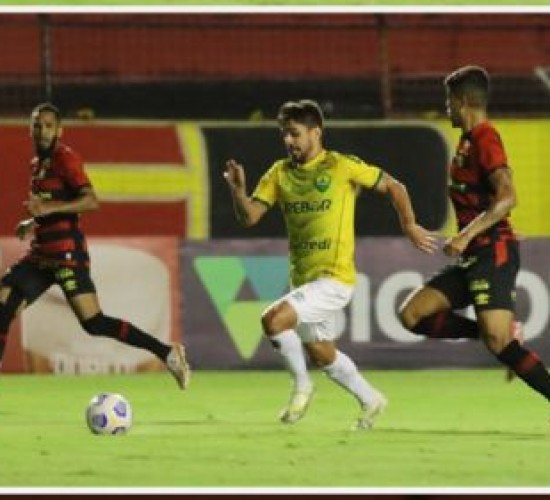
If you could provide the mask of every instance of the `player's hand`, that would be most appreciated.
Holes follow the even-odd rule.
[[[49,213],[47,209],[47,205],[45,201],[38,196],[31,194],[28,201],[23,203],[27,211],[31,216],[35,217],[45,215]]]
[[[424,252],[432,255],[438,248],[436,235],[417,224],[415,223],[408,226],[403,230],[415,247]]]
[[[34,219],[30,218],[19,222],[15,230],[15,234],[18,239],[23,240],[31,233],[34,228],[35,224]]]
[[[226,170],[224,173],[224,177],[228,184],[230,188],[234,191],[246,191],[246,179],[244,170],[243,166],[232,159],[231,159],[226,162]]]
[[[443,252],[447,255],[451,257],[457,257],[461,255],[467,247],[469,243],[470,239],[463,234],[459,234],[447,239],[443,246]]]

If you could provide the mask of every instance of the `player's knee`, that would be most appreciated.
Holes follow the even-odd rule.
[[[276,316],[277,314],[274,308],[270,308],[263,313],[261,317],[261,322],[263,331],[266,336],[271,336],[278,332],[275,328],[277,323]]]
[[[497,333],[491,332],[483,332],[482,337],[488,349],[492,354],[496,355],[500,354],[509,343],[510,341],[508,335],[504,334]]]
[[[265,335],[270,337],[286,330],[295,328],[297,321],[296,315],[293,309],[284,301],[280,301],[267,308],[262,315],[261,320],[262,327]]]
[[[331,364],[330,363],[327,359],[326,359],[322,357],[315,357],[309,356],[310,361],[311,361],[316,368],[323,369]]]
[[[305,342],[303,346],[311,363],[315,365],[316,367],[324,370],[329,367],[332,367],[338,356],[346,357],[341,351],[337,351],[336,346],[333,341],[314,341],[312,342]]]
[[[421,318],[417,311],[409,304],[405,304],[398,310],[398,317],[401,323],[404,328],[411,331],[417,325]]]
[[[116,321],[112,318],[106,316],[102,313],[99,313],[94,316],[86,320],[81,321],[81,325],[87,333],[93,336],[114,336],[117,326]]]

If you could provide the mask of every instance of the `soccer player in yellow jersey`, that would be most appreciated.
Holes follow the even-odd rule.
[[[377,166],[368,165],[358,158],[323,149],[323,117],[321,109],[313,100],[284,103],[279,111],[278,120],[289,158],[276,161],[260,180],[252,196],[248,197],[243,166],[232,159],[227,161],[225,177],[230,189],[237,218],[243,226],[251,226],[257,223],[271,206],[277,203],[283,212],[289,237],[291,291],[266,309],[261,319],[264,332],[285,361],[294,381],[294,387],[288,404],[279,417],[283,423],[293,424],[304,415],[313,396],[314,388],[308,372],[303,347],[311,360],[333,380],[355,396],[361,406],[361,412],[355,425],[356,429],[369,429],[387,404],[387,399],[364,379],[351,359],[335,347],[334,336],[336,315],[351,299],[355,278],[354,251],[354,208],[359,186],[389,196],[398,215],[403,231],[417,248],[431,254],[435,249],[435,236],[417,224],[408,194],[404,186]]]

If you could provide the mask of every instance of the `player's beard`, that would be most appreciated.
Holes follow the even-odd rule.
[[[303,160],[304,156],[302,152],[293,148],[292,148],[288,150],[288,152],[289,156],[293,164],[298,165],[303,163]]]
[[[54,137],[50,143],[46,146],[44,146],[41,142],[37,141],[35,144],[36,152],[39,158],[41,159],[48,158],[51,156],[54,149],[56,145],[58,138]]]
[[[287,151],[290,158],[293,164],[297,165],[301,165],[307,163],[308,159],[309,151],[308,149],[294,147],[290,147]]]

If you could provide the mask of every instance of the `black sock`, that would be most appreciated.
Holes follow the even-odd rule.
[[[121,323],[117,339],[126,344],[145,349],[155,354],[160,360],[165,361],[172,347],[161,342],[153,336],[144,332],[132,324],[123,320],[120,320]]]
[[[0,332],[0,361],[2,360],[3,356],[3,355],[7,341],[8,334],[5,332]]]
[[[145,349],[156,355],[160,360],[165,361],[172,347],[161,342],[153,336],[141,330],[129,322],[120,319],[107,316],[99,312],[97,315],[81,322],[82,326],[89,334],[109,337],[131,346]]]
[[[414,333],[432,338],[438,338],[455,339],[464,338],[479,339],[479,334],[477,322],[468,318],[462,316],[451,311],[445,311],[423,318],[411,329]]]
[[[497,357],[500,361],[511,369],[528,385],[536,391],[543,395],[546,399],[550,401],[550,376],[546,368],[536,353],[533,352],[520,345],[518,341],[514,339],[505,347]]]

